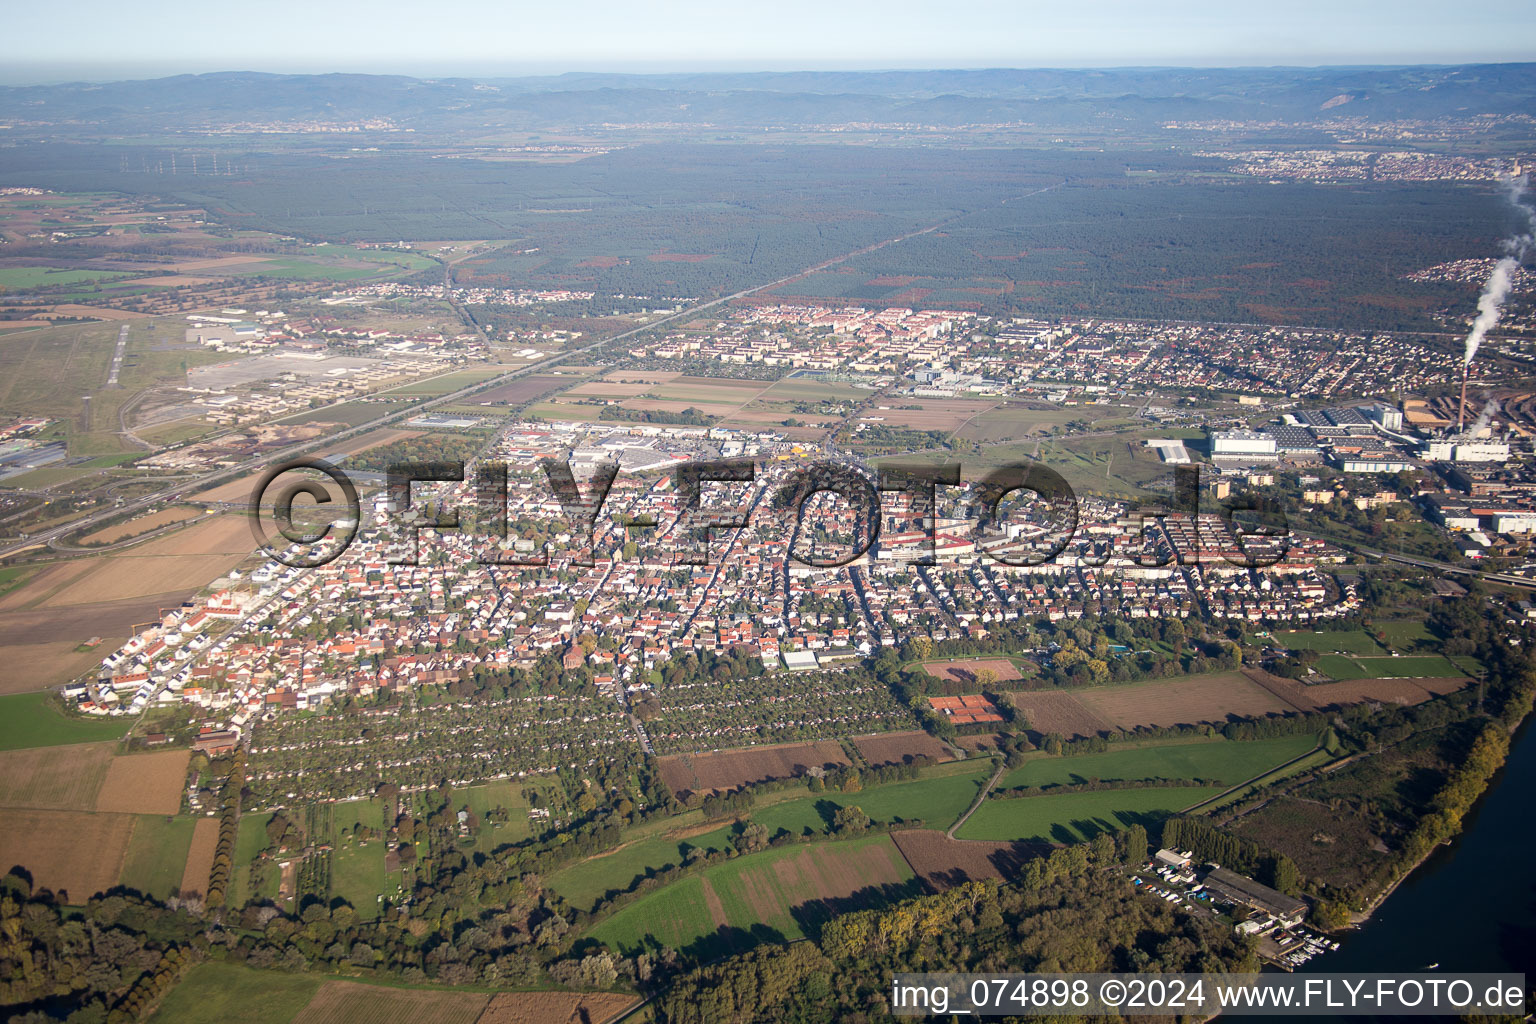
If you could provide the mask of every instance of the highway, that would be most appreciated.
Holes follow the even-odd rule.
[[[0,546],[0,560],[30,548],[47,546],[56,539],[118,517],[174,502],[184,495],[245,474],[258,473],[275,464],[324,448],[330,448],[345,440],[455,402],[517,378],[555,368],[581,356],[701,312],[774,287],[890,245],[931,232],[956,218],[952,218],[844,254],[772,281],[743,289],[719,298],[700,302],[619,334],[526,365],[497,376],[334,433],[249,459],[238,465],[183,480],[163,490],[62,524]],[[119,354],[126,341],[127,326],[120,333]]]

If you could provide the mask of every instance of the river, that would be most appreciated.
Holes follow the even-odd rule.
[[[1516,736],[1509,757],[1483,797],[1464,820],[1462,832],[1449,845],[1439,848],[1386,899],[1364,926],[1340,936],[1341,950],[1315,958],[1304,969],[1327,972],[1414,972],[1437,962],[1443,971],[1520,971],[1536,977],[1536,819],[1532,816],[1531,797],[1536,791],[1536,730],[1526,726]]]

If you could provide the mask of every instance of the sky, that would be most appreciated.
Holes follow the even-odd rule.
[[[10,84],[116,80],[205,71],[358,72],[477,77],[588,71],[662,71],[1008,67],[1228,66],[1501,62],[1536,60],[1536,5],[1530,0],[1270,0],[1096,0],[1092,3],[1031,0],[772,0],[754,4],[719,0],[573,0],[532,4],[519,0],[461,0],[442,4],[388,0],[153,0],[148,6],[115,0],[73,0],[65,8],[32,0],[5,0],[0,8],[9,57],[0,64],[0,81]]]

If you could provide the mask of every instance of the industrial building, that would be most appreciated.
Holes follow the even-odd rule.
[[[1308,908],[1304,901],[1284,894],[1247,877],[1215,865],[1200,879],[1206,889],[1220,898],[1274,918],[1286,927],[1296,926],[1305,917]]]
[[[1211,449],[1213,458],[1241,459],[1251,461],[1264,461],[1278,459],[1276,439],[1271,435],[1261,431],[1234,430],[1230,431],[1212,431],[1211,436]]]

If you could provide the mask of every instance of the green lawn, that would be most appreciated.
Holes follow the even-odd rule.
[[[611,853],[582,861],[556,872],[548,880],[549,886],[574,906],[589,910],[599,898],[612,889],[626,890],[634,879],[650,871],[681,863],[688,850],[695,847],[707,850],[726,849],[731,825],[723,825],[718,829],[685,839],[662,836],[636,841]]]
[[[994,840],[1030,840],[1066,843],[1090,838],[1102,831],[1119,831],[1137,822],[1147,823],[1213,797],[1222,791],[1222,787],[1178,787],[1086,792],[1015,799],[988,799],[956,834],[959,839]]]
[[[1439,655],[1352,658],[1341,655],[1324,655],[1318,661],[1317,670],[1337,680],[1392,678],[1457,677],[1465,674],[1446,658]]]
[[[374,839],[363,845],[352,844],[335,849],[331,859],[331,896],[345,898],[354,908],[362,919],[371,920],[377,917],[379,908],[378,896],[385,894],[393,895],[399,879],[391,880],[385,870],[387,843],[381,839]]]
[[[1380,623],[1377,627],[1385,636],[1393,648],[1401,653],[1405,653],[1415,648],[1421,643],[1432,642],[1434,638],[1421,619],[1405,619]]]
[[[643,898],[603,920],[587,934],[612,948],[626,952],[663,946],[700,954],[716,955],[762,943],[798,940],[829,915],[818,888],[819,878],[850,872],[869,878],[871,887],[885,883],[884,899],[918,894],[920,885],[889,836],[879,835],[848,841],[789,845],[720,863]],[[876,901],[839,901],[838,911],[853,909],[853,904]],[[717,925],[712,906],[722,914],[725,925]]]
[[[193,816],[181,815],[169,819],[156,815],[139,815],[135,817],[133,831],[119,878],[120,884],[163,900],[180,886],[196,820]]]
[[[294,1018],[319,988],[323,980],[319,976],[260,971],[216,960],[198,965],[166,997],[160,1007],[150,1019],[154,1024],[286,1024]]]
[[[476,849],[487,854],[498,847],[528,838],[532,831],[528,816],[528,803],[521,793],[525,784],[509,781],[498,781],[454,791],[454,807],[467,806],[482,820],[482,827],[477,837]],[[506,808],[510,815],[508,823],[494,828],[487,820],[488,812],[498,806]]]
[[[1341,653],[1357,655],[1378,655],[1384,652],[1371,636],[1361,629],[1345,631],[1275,631],[1274,636],[1278,643],[1292,650],[1311,650],[1323,653]]]
[[[1204,779],[1231,785],[1259,775],[1316,747],[1316,736],[1306,734],[1274,739],[1250,741],[1211,740],[1140,747],[1071,757],[1037,756],[1005,775],[999,784],[1001,788],[1059,785],[1091,780]]]
[[[0,750],[7,750],[119,739],[127,733],[132,720],[123,718],[95,719],[67,715],[50,702],[51,693],[39,692],[0,696]]]
[[[750,817],[767,827],[771,836],[783,829],[795,834],[827,831],[832,816],[839,807],[857,805],[874,821],[914,820],[921,819],[926,827],[943,829],[949,827],[971,803],[993,769],[990,760],[977,763],[961,762],[953,766],[956,771],[905,782],[892,783],[852,793],[829,791],[757,809]]]

